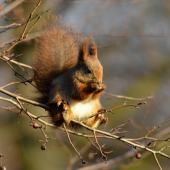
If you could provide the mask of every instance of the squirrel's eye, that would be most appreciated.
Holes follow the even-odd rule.
[[[92,72],[89,68],[87,71],[88,73],[92,73]]]

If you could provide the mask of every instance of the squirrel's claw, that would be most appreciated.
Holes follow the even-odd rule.
[[[94,91],[99,92],[104,90],[108,87],[104,84],[101,84],[93,83],[92,82],[91,87]]]
[[[58,106],[63,105],[63,109],[66,110],[68,110],[68,102],[65,100],[60,100],[58,101],[57,102],[57,106],[60,107]]]
[[[58,101],[57,102],[57,106],[59,107],[61,105],[62,101],[60,100]]]
[[[104,124],[106,126],[108,122],[108,116],[104,117],[103,116],[102,124]]]

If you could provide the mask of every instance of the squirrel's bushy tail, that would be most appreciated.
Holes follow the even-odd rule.
[[[72,30],[72,26],[66,26],[66,25],[61,19],[57,19],[57,17],[52,17],[51,16],[50,21],[44,23],[42,27],[40,32],[40,36],[36,39],[35,52],[35,54],[33,58],[33,65],[34,75],[33,79],[35,82],[36,86],[40,93],[42,93],[42,98],[41,96],[39,102],[45,103],[47,102],[51,84],[54,79],[56,77],[72,67],[77,63],[79,52],[80,37],[78,33]]]

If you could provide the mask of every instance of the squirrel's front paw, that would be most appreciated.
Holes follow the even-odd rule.
[[[97,91],[102,91],[106,89],[108,87],[104,84],[102,84],[92,83],[91,86],[92,90]]]
[[[69,106],[67,101],[63,100],[63,104],[62,102],[63,106],[63,108],[66,112],[69,108]]]
[[[61,105],[62,101],[63,100],[60,100],[56,102],[58,107]]]
[[[69,103],[65,100],[61,100],[57,101],[57,106],[59,107],[61,105],[63,109],[64,110],[68,110],[69,109],[68,104]]]
[[[57,105],[58,107],[62,107],[62,114],[64,121],[67,125],[69,124],[71,119],[69,107],[68,102],[65,100],[59,100],[58,102],[57,100]]]
[[[102,120],[101,118],[101,124],[104,124],[106,126],[108,122],[108,116],[105,117],[104,116]]]
[[[107,85],[105,84],[99,84],[100,89],[99,87],[100,90],[98,91],[102,91],[106,89],[107,87]]]
[[[108,117],[103,115],[105,114],[103,113],[106,113],[106,109],[101,108],[101,109],[98,110],[98,116],[100,119],[100,124],[105,124],[105,126],[108,122]]]

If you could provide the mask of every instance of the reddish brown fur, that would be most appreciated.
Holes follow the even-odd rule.
[[[90,41],[90,46],[89,51],[90,55],[94,55],[97,59],[97,48],[94,40],[91,36]]]
[[[80,37],[77,32],[73,32],[69,30],[69,26],[67,27],[64,25],[66,24],[61,21],[61,19],[56,19],[55,17],[51,17],[50,22],[45,22],[43,27],[42,28],[43,31],[41,32],[40,37],[36,39],[35,49],[35,54],[33,58],[33,67],[35,75],[34,76],[34,80],[36,83],[38,89],[43,95],[40,99],[41,102],[46,103],[47,99],[46,95],[48,95],[49,91],[49,87],[54,78],[71,68],[77,63],[78,58],[77,58],[79,50],[79,45],[77,41],[77,38],[81,38]],[[65,63],[65,61],[64,57],[67,57],[68,63]],[[56,46],[56,42],[59,42]],[[62,58],[61,58],[57,56],[62,56]]]
[[[52,17],[49,22],[46,22],[42,28],[42,31],[39,38],[36,39],[36,47],[35,54],[33,60],[33,65],[34,75],[33,79],[39,92],[42,94],[39,98],[38,101],[51,106],[49,113],[52,118],[53,122],[56,126],[61,126],[64,121],[68,125],[73,117],[73,113],[71,108],[68,102],[70,100],[82,101],[91,98],[96,100],[94,107],[99,110],[101,107],[99,100],[97,100],[101,94],[101,92],[107,87],[102,84],[102,79],[103,69],[100,63],[97,58],[97,48],[95,42],[91,36],[89,45],[87,37],[83,40],[81,36],[76,32],[72,30],[72,26],[66,26],[64,22],[59,19]],[[94,124],[102,122],[101,114],[94,117],[84,122],[87,125],[93,127]],[[92,69],[92,73],[88,74],[88,69]]]
[[[85,39],[82,46],[83,56],[84,61],[88,60],[87,59],[87,47],[88,43],[87,45],[88,41],[89,40]]]
[[[53,123],[57,126],[61,126],[64,121],[63,114],[64,108],[63,110],[63,105],[62,104],[59,106],[58,107],[56,103],[54,106],[51,106],[51,109],[49,113],[50,113],[50,115],[52,118]],[[67,114],[68,117],[67,118],[69,123],[70,121],[71,120],[73,115],[69,106],[70,111],[69,109],[69,114]]]

